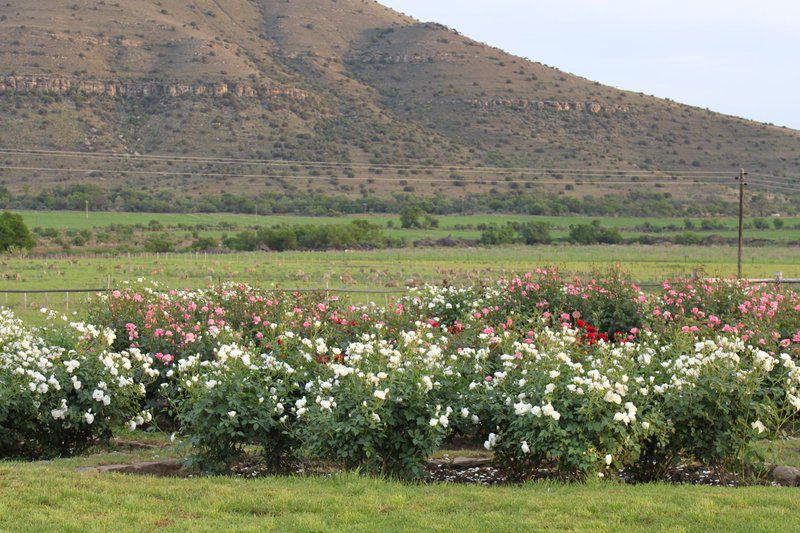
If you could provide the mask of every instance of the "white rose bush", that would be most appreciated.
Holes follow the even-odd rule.
[[[88,322],[98,325],[73,324],[80,342],[22,341],[34,335],[5,313],[0,388],[3,399],[25,394],[27,401],[3,402],[2,428],[16,427],[17,437],[3,441],[3,455],[32,441],[22,433],[53,427],[95,432],[76,440],[83,443],[114,430],[114,424],[141,424],[141,409],[154,408],[159,418],[170,418],[191,446],[194,464],[204,472],[224,472],[254,454],[273,472],[290,471],[303,461],[319,461],[384,476],[411,479],[423,476],[426,459],[450,439],[475,443],[494,452],[494,464],[518,481],[545,475],[567,480],[612,476],[621,470],[637,481],[656,480],[678,462],[693,462],[716,468],[737,468],[751,460],[758,440],[781,437],[800,412],[800,297],[788,289],[728,280],[671,280],[653,293],[645,293],[617,272],[591,279],[564,278],[551,268],[481,287],[424,287],[384,304],[355,305],[326,293],[283,294],[239,284],[192,291],[177,291],[131,285],[100,297],[89,309]],[[74,444],[57,453],[80,451]]]
[[[291,464],[296,444],[294,429],[296,418],[294,404],[300,395],[294,369],[290,365],[271,356],[255,357],[245,350],[233,345],[222,345],[213,360],[202,360],[196,356],[181,360],[178,371],[178,394],[176,400],[182,430],[195,450],[195,463],[205,472],[222,472],[245,456],[245,446],[257,446],[263,461],[275,472],[285,471]]]
[[[613,344],[601,343],[582,347],[574,330],[545,331],[529,344],[515,342],[504,358],[503,367],[479,387],[492,413],[492,437],[485,445],[496,453],[496,463],[514,477],[522,480],[537,473],[538,469],[552,469],[562,479],[582,479],[591,474],[603,475],[613,467],[626,468],[640,481],[656,480],[677,460],[694,461],[714,467],[735,467],[755,440],[766,435],[768,426],[775,433],[799,410],[795,396],[800,378],[800,371],[794,360],[786,354],[776,357],[744,344],[741,340],[722,337],[688,346],[664,342],[663,338],[648,335],[638,343]]]
[[[303,440],[308,455],[329,460],[348,468],[362,468],[373,473],[409,479],[421,476],[426,458],[438,449],[447,434],[453,414],[452,407],[442,403],[441,389],[446,367],[435,347],[418,343],[413,335],[405,335],[397,347],[385,340],[378,340],[371,336],[348,346],[340,363],[331,364],[305,385],[306,395],[301,401],[304,410],[296,414],[302,418]]]
[[[96,442],[110,438],[113,428],[125,425],[132,429],[150,421],[150,414],[141,410],[141,402],[144,397],[144,385],[150,372],[150,358],[135,349],[123,352],[110,351],[109,346],[114,340],[113,331],[80,323],[67,324],[46,330],[35,330],[27,328],[7,310],[0,310],[0,457],[34,458],[70,455],[81,452]]]

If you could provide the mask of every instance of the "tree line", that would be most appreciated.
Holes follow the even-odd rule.
[[[0,208],[34,210],[83,210],[87,206],[94,211],[181,213],[291,214],[313,216],[347,215],[370,213],[401,213],[406,207],[413,206],[425,214],[438,215],[480,213],[497,213],[552,216],[571,215],[598,216],[658,216],[669,217],[734,215],[738,208],[735,202],[712,195],[680,199],[667,192],[630,191],[599,196],[589,195],[579,197],[539,192],[491,193],[471,194],[461,197],[436,196],[427,198],[405,193],[377,196],[356,197],[298,193],[264,193],[253,195],[222,194],[191,197],[174,190],[149,192],[127,188],[105,189],[93,184],[78,184],[32,192],[13,193],[0,184]],[[788,199],[770,198],[757,193],[748,198],[749,211],[763,217],[778,212],[788,214],[800,214],[800,202],[792,202]]]

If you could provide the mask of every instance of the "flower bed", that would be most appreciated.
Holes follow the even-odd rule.
[[[416,478],[424,473],[425,458],[452,436],[479,442],[495,452],[495,464],[511,479],[526,479],[545,468],[565,479],[582,479],[623,469],[638,480],[656,479],[680,460],[715,466],[741,465],[758,439],[778,437],[800,408],[800,372],[796,364],[800,347],[800,304],[796,292],[730,281],[672,281],[648,295],[618,273],[592,280],[565,279],[549,268],[483,288],[424,287],[386,305],[359,306],[325,294],[279,294],[238,284],[200,291],[163,291],[155,287],[130,287],[99,298],[90,310],[90,321],[110,330],[111,354],[148,354],[134,378],[146,391],[146,406],[174,418],[192,445],[197,463],[206,471],[223,471],[256,449],[270,470],[283,471],[299,460],[323,460],[384,475]]]

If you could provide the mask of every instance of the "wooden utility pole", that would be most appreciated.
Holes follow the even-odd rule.
[[[738,278],[742,278],[743,273],[742,260],[743,262],[744,228],[744,199],[745,177],[748,175],[744,169],[740,169],[740,175],[736,178],[739,182],[739,215],[738,238],[738,253],[737,272]]]

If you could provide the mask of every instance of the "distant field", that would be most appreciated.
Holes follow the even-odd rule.
[[[296,288],[345,287],[381,290],[394,290],[425,283],[473,283],[480,280],[491,280],[553,264],[568,272],[587,273],[618,264],[636,279],[642,281],[657,281],[672,276],[689,275],[699,268],[710,275],[727,276],[736,273],[736,249],[732,247],[636,246],[582,246],[554,245],[533,247],[519,246],[491,248],[428,248],[374,251],[255,253],[215,255],[197,254],[137,255],[108,258],[32,259],[6,257],[0,264],[0,289],[29,290],[75,288],[100,288],[141,277],[160,282],[174,288],[196,288],[226,280],[246,282],[267,287]],[[747,250],[744,273],[750,277],[773,277],[779,270],[786,277],[800,277],[800,255],[796,248],[771,246]],[[63,309],[66,298],[62,295],[27,295],[27,306],[32,309],[44,304]],[[20,307],[25,303],[21,295],[0,295],[0,304]],[[71,311],[81,297],[73,294],[70,298]],[[381,302],[386,295],[364,296]]]
[[[5,257],[0,264],[0,289],[26,290],[105,287],[141,277],[175,287],[194,288],[228,280],[280,288],[341,287],[393,290],[426,283],[465,283],[493,279],[553,264],[568,272],[586,273],[618,264],[639,281],[651,281],[703,271],[710,275],[727,276],[736,273],[736,248],[732,246],[679,246],[675,245],[577,246],[557,244],[549,246],[515,246],[488,248],[414,248],[368,251],[294,252],[277,253],[121,255],[114,257],[83,256],[83,249],[71,248],[72,257],[44,259]],[[278,224],[329,224],[366,218],[384,227],[391,221],[395,229],[386,229],[385,234],[411,241],[422,239],[480,239],[479,224],[537,220],[552,223],[554,238],[566,237],[570,224],[589,223],[593,217],[544,217],[473,215],[439,217],[440,228],[429,230],[401,230],[398,215],[335,217],[267,216],[220,214],[167,214],[90,212],[88,218],[82,212],[22,212],[29,227],[72,229],[98,229],[113,224],[146,225],[154,219],[164,226],[163,233],[181,242],[192,242],[192,230],[178,226],[233,224],[226,232],[218,228],[199,231],[199,235],[220,239],[224,233],[232,234],[248,228]],[[776,245],[745,249],[744,275],[751,277],[772,277],[779,271],[786,277],[800,277],[800,247]],[[645,222],[654,227],[684,226],[684,219],[615,217],[598,217],[605,226],[620,228],[626,239],[638,235]],[[0,295],[0,304],[33,309],[42,304],[66,308],[65,296]],[[800,239],[799,229],[747,230],[748,238],[766,238],[781,242]],[[719,217],[712,221],[726,229],[694,233],[736,236],[736,219]],[[800,218],[785,218],[786,227],[800,226]],[[70,295],[70,311],[81,296]],[[50,252],[61,253],[60,248],[50,248]],[[692,221],[699,229],[701,220]]]
[[[88,218],[84,212],[64,211],[53,212],[41,211],[22,211],[22,215],[30,228],[86,229],[101,228],[112,224],[133,225],[145,225],[154,220],[165,226],[229,223],[238,226],[231,233],[255,226],[271,226],[279,224],[332,224],[365,219],[385,227],[392,221],[394,228],[384,230],[387,236],[403,238],[410,240],[435,239],[450,237],[457,239],[480,239],[481,232],[475,228],[483,224],[502,224],[509,222],[541,221],[550,223],[553,227],[552,236],[558,239],[567,236],[571,224],[585,224],[597,219],[607,227],[619,228],[626,239],[643,235],[642,226],[649,223],[653,228],[679,227],[677,231],[654,232],[653,236],[667,236],[685,232],[683,218],[596,217],[580,216],[470,215],[453,215],[436,217],[439,221],[439,228],[427,230],[410,230],[400,228],[400,220],[398,215],[372,215],[368,214],[336,217],[280,216],[266,216],[231,214],[177,214],[141,213],[90,212]],[[785,228],[778,230],[772,228],[760,230],[748,229],[745,236],[750,239],[769,239],[779,242],[800,241],[800,217],[783,217]],[[696,227],[692,232],[702,236],[714,234],[730,238],[737,236],[737,219],[733,217],[712,219],[714,223],[722,225],[725,229],[705,230],[700,229],[702,219],[691,219]],[[202,231],[199,235],[221,237],[222,231]],[[171,231],[173,235],[182,236],[181,231]],[[183,236],[190,238],[190,232],[185,231]]]
[[[313,223],[318,224],[340,223],[349,219],[366,219],[379,224],[384,224],[391,220],[399,224],[399,215],[366,214],[332,217],[318,217],[287,215],[272,215],[268,216],[218,213],[198,214],[104,212],[90,212],[88,218],[84,212],[72,211],[19,211],[29,226],[81,229],[106,226],[112,224],[145,224],[154,219],[165,225],[229,222],[241,225],[269,225],[282,223],[291,224]],[[605,226],[621,228],[638,226],[647,223],[660,227],[664,227],[673,224],[683,227],[684,218],[643,217],[544,216],[477,214],[475,215],[455,215],[437,216],[442,227],[451,227],[457,225],[503,223],[507,221],[516,221],[520,222],[533,220],[549,222],[557,227],[567,227],[571,224],[582,223],[593,220],[600,220]],[[738,220],[734,217],[716,217],[714,221],[723,224],[729,229],[736,229]],[[788,227],[800,223],[800,217],[782,217]],[[691,219],[699,226],[701,218]]]

